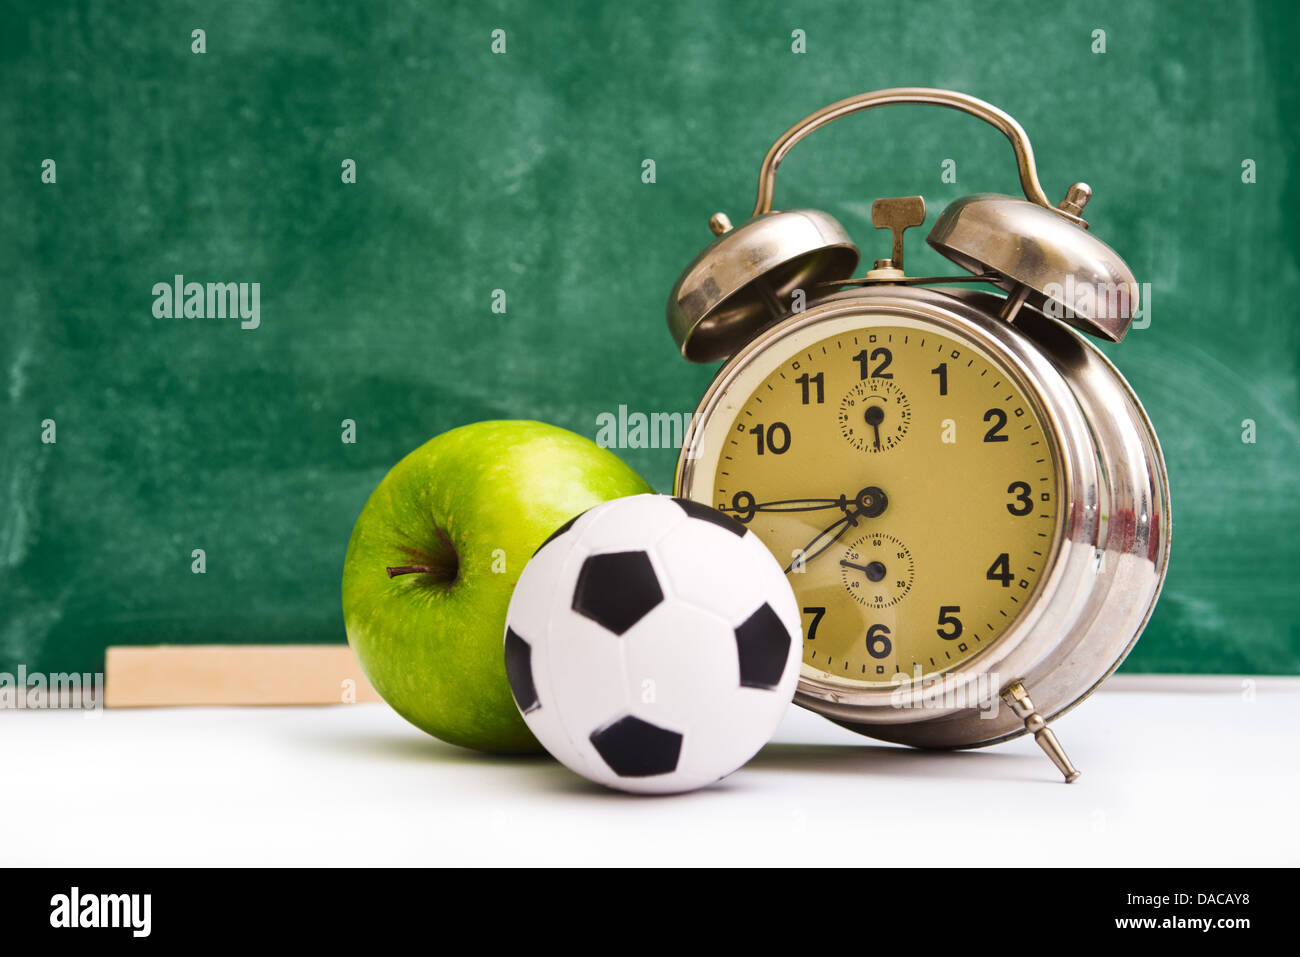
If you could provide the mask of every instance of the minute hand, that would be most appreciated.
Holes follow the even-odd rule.
[[[788,575],[797,563],[806,563],[823,552],[838,540],[849,528],[857,525],[858,515],[856,511],[847,510],[844,517],[823,530],[806,546],[797,553],[798,555],[784,571]]]

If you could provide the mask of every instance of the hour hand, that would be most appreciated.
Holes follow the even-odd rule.
[[[837,508],[846,513],[855,505],[861,510],[870,508],[870,493],[880,491],[872,487],[859,492],[855,497],[851,498],[843,494],[833,498],[803,498],[755,502],[749,493],[738,493],[730,507],[723,507],[719,509],[725,513],[736,513],[742,515],[741,521],[746,522],[757,512],[803,512]],[[747,498],[748,502],[738,504]]]
[[[819,510],[838,507],[845,509],[850,501],[842,495],[838,498],[814,498],[779,500],[761,503],[755,503],[748,508],[734,507],[723,511],[741,511],[798,512]]]
[[[732,507],[723,507],[720,511],[747,515],[742,521],[749,521],[748,517],[758,512],[803,512],[837,508],[847,514],[853,509],[867,517],[876,517],[883,511],[887,503],[887,498],[882,490],[875,486],[867,486],[851,498],[843,494],[835,498],[807,498],[754,502],[739,506],[734,498]]]

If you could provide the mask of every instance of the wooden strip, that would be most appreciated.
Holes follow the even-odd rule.
[[[105,705],[111,707],[266,705],[323,705],[381,700],[363,674],[348,644],[328,645],[232,646],[119,646],[107,648],[105,672]]]

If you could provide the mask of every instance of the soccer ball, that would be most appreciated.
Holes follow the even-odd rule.
[[[514,699],[531,730],[552,755],[577,773],[609,787],[632,792],[667,793],[693,790],[722,778],[748,761],[770,738],[793,696],[802,652],[798,603],[780,565],[758,538],[733,519],[701,503],[658,495],[639,495],[603,503],[570,521],[547,540],[523,570],[509,606],[505,639],[506,668]]]

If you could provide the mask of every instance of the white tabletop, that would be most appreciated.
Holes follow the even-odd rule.
[[[1300,745],[1300,679],[1264,679],[1147,679],[1122,677],[1053,725],[1084,776],[1068,787],[1029,738],[974,752],[923,752],[872,742],[793,707],[774,740],[744,769],[706,791],[664,799],[621,796],[589,784],[547,758],[492,758],[439,743],[376,703],[312,708],[149,709],[83,712],[28,711],[0,713],[0,739],[6,770],[0,790],[0,865],[327,865],[672,864],[1057,865],[1300,864],[1300,829],[1296,815]]]

